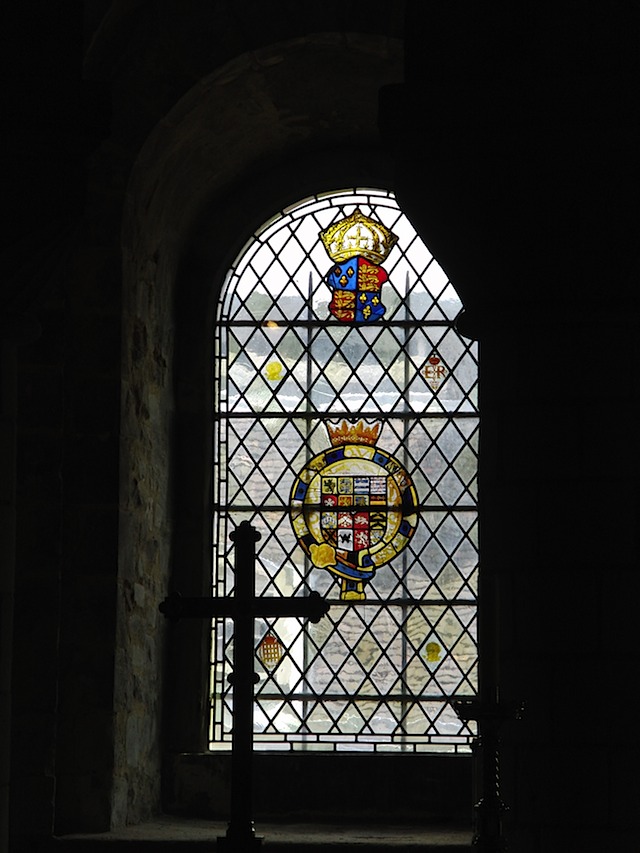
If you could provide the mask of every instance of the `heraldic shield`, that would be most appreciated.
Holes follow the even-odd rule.
[[[384,315],[385,308],[381,301],[381,286],[388,278],[386,273],[381,267],[371,263],[362,257],[357,257],[337,266],[328,274],[327,281],[333,290],[333,294],[329,307],[330,312],[338,319],[347,322],[373,322]]]
[[[381,425],[378,421],[370,426],[361,421],[355,424],[343,420],[341,424],[326,424],[332,446],[309,461],[295,480],[291,494],[290,509],[291,521],[296,538],[315,567],[329,570],[340,583],[341,600],[365,600],[365,583],[372,579],[377,568],[391,561],[407,546],[417,526],[417,495],[409,474],[395,458],[375,445]]]
[[[329,309],[332,315],[341,322],[370,323],[380,319],[386,311],[381,298],[382,284],[389,279],[387,273],[380,265],[386,258],[397,241],[397,237],[382,224],[362,214],[357,208],[351,215],[334,224],[319,234],[330,257],[336,262],[336,266],[327,274],[327,282],[333,291]]]

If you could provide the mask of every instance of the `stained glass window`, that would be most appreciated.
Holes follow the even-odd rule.
[[[246,518],[258,529],[256,591],[259,596],[300,595],[316,589],[332,603],[330,613],[314,626],[294,617],[255,620],[256,672],[254,743],[262,749],[354,751],[466,751],[474,734],[473,723],[463,724],[453,711],[453,700],[474,695],[477,689],[476,606],[478,554],[477,465],[479,421],[477,344],[458,333],[454,321],[463,308],[455,290],[389,192],[376,189],[352,189],[309,197],[278,213],[249,239],[225,278],[215,324],[213,595],[233,594],[233,552],[228,534]],[[232,666],[233,624],[222,617],[213,624],[211,748],[229,748],[234,694],[227,679]]]

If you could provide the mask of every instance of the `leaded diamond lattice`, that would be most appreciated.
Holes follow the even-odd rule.
[[[477,479],[479,421],[477,344],[458,334],[454,321],[463,308],[455,290],[388,191],[359,189],[317,195],[285,209],[251,237],[225,278],[215,325],[213,595],[233,595],[233,554],[228,534],[246,518],[263,534],[258,544],[256,590],[258,596],[305,595],[316,589],[331,601],[331,613],[315,626],[295,618],[255,619],[255,648],[270,634],[279,640],[281,656],[276,667],[259,667],[255,712],[255,748],[293,750],[464,751],[476,732],[454,714],[452,702],[477,693],[476,603],[478,558]],[[408,545],[392,560],[379,568],[367,586],[366,601],[342,601],[334,576],[311,564],[292,528],[288,505],[293,484],[307,463],[328,447],[326,420],[380,420],[379,448],[402,464],[413,480],[418,501],[418,523]],[[341,322],[330,311],[332,292],[326,277],[332,263],[318,234],[358,209],[399,237],[383,265],[388,277],[381,290],[385,314],[369,324]],[[227,679],[231,667],[233,636],[231,620],[216,619],[213,624],[211,749],[230,747],[233,694]],[[436,383],[428,366],[435,353],[446,369]]]

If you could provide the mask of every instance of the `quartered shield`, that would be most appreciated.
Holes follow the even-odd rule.
[[[343,322],[372,322],[382,317],[386,311],[381,299],[382,284],[388,279],[386,271],[380,266],[363,257],[357,256],[337,265],[328,273],[327,280],[333,291],[329,309],[335,317]]]

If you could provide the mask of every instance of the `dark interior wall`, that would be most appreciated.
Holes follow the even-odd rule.
[[[0,562],[3,567],[0,577],[0,803],[0,850],[7,847],[8,837],[10,775],[11,690],[12,662],[10,652],[12,645],[13,621],[16,501],[15,450],[16,429],[15,344],[2,340],[2,349],[0,383],[0,513]]]
[[[498,684],[505,714],[511,702],[525,701],[524,719],[503,725],[503,796],[511,808],[506,818],[511,845],[519,851],[633,849],[629,804],[638,794],[639,743],[622,696],[639,663],[632,634],[639,588],[636,412],[638,408],[638,325],[637,162],[638,10],[622,4],[566,3],[527,5],[500,3],[486,7],[462,3],[409,4],[406,35],[407,85],[382,93],[382,125],[408,128],[404,135],[386,138],[397,152],[397,196],[455,283],[467,310],[460,326],[480,340],[482,428],[480,494],[481,514],[481,644],[484,700]],[[425,52],[421,35],[431,33],[434,49]]]
[[[92,90],[82,82],[82,4],[14,4],[3,8],[3,196],[5,211],[1,250],[3,269],[0,310],[1,335],[11,348],[3,351],[3,376],[9,393],[2,403],[14,406],[15,451],[8,455],[6,473],[16,472],[12,527],[3,527],[3,542],[16,544],[3,549],[1,572],[14,596],[3,597],[2,661],[11,660],[11,769],[6,751],[2,760],[10,778],[10,814],[13,828],[33,835],[51,833],[54,824],[56,780],[82,760],[72,749],[63,757],[56,751],[56,739],[71,724],[83,730],[94,706],[71,710],[76,700],[96,688],[109,694],[109,657],[97,633],[108,643],[109,615],[97,611],[94,626],[89,625],[89,607],[96,601],[108,600],[111,589],[101,573],[115,542],[100,541],[105,551],[95,552],[103,519],[117,514],[117,495],[109,491],[116,482],[108,462],[117,459],[117,375],[119,327],[118,303],[102,312],[90,283],[82,295],[81,259],[73,258],[85,202],[84,159],[104,137]],[[103,769],[104,751],[97,736],[94,765]],[[6,849],[8,828],[2,820],[0,847]],[[78,625],[86,631],[82,650],[75,639]],[[80,665],[80,677],[68,682],[65,678]],[[11,480],[3,478],[3,486],[11,490]],[[9,633],[12,609],[14,632]],[[78,583],[84,571],[87,583]]]

